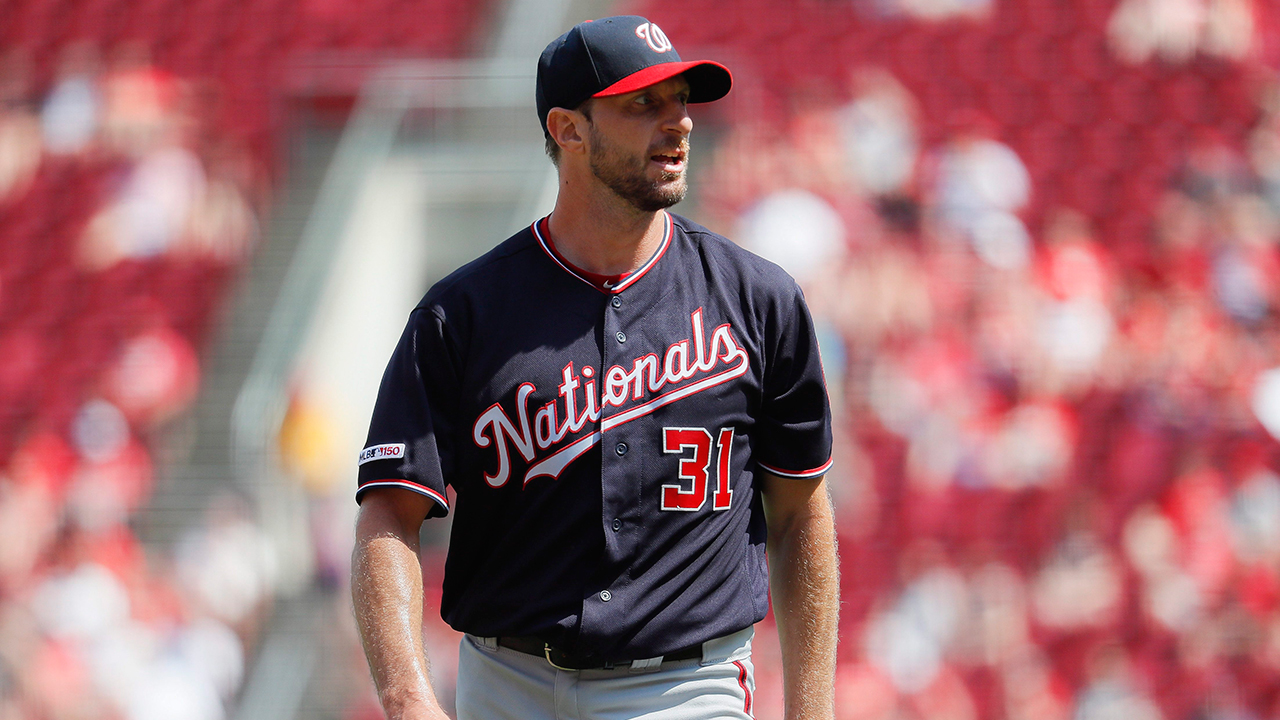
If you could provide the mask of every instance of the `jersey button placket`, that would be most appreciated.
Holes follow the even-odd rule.
[[[606,537],[605,558],[612,563],[633,554],[628,533],[624,533],[621,516],[634,502],[634,473],[640,469],[639,450],[642,445],[636,445],[637,453],[631,450],[638,440],[629,436],[624,427],[603,432],[605,455],[602,470],[601,524]],[[626,329],[630,320],[630,308],[618,294],[605,297],[601,320],[604,327],[600,369],[601,383],[612,365],[626,369],[632,366],[631,348],[640,338],[629,344]],[[615,594],[623,590],[623,586],[600,577],[601,582],[596,587],[594,602],[585,604],[582,629],[605,634],[616,621],[613,616],[619,602],[613,602]],[[609,405],[602,408],[601,417],[606,418],[626,407]],[[597,386],[603,397],[605,388]]]

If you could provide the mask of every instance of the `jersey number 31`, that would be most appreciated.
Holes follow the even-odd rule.
[[[683,481],[691,481],[691,487],[686,490],[686,483],[662,485],[661,511],[697,511],[702,509],[706,502],[710,480],[710,469],[712,434],[705,428],[668,428],[663,428],[663,453],[683,455],[679,461],[679,478]],[[730,509],[732,495],[730,484],[730,469],[732,453],[733,428],[723,428],[718,431],[715,441],[717,452],[715,484],[712,507],[716,511]],[[692,457],[686,456],[689,449],[693,450]]]

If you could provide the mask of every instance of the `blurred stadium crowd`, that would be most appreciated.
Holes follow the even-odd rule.
[[[838,716],[848,720],[1280,718],[1280,477],[1277,473],[1280,242],[1280,116],[1275,5],[1244,2],[920,2],[806,4],[804,12],[756,1],[732,23],[713,2],[650,3],[646,10],[674,38],[725,48],[739,74],[761,78],[747,116],[729,118],[702,182],[704,221],[787,267],[803,286],[824,330],[825,366],[844,432],[832,480],[839,513],[844,590]],[[776,663],[760,663],[761,690],[778,687]]]
[[[152,497],[155,472],[175,425],[188,417],[201,380],[200,358],[237,275],[253,252],[280,176],[281,96],[289,64],[306,54],[363,50],[408,56],[457,55],[483,7],[468,3],[221,2],[19,1],[5,4],[0,22],[0,718],[7,720],[220,720],[232,710],[272,601],[276,559],[244,498],[232,492],[217,497],[162,555],[145,550],[134,527]]]
[[[1280,8],[1267,0],[740,0],[647,0],[632,9],[656,20],[689,56],[712,54],[736,69],[735,101],[708,118],[695,177],[699,220],[786,266],[802,283],[824,331],[823,350],[840,429],[834,484],[845,574],[838,715],[844,720],[1261,720],[1280,717],[1280,48]],[[0,30],[0,719],[219,720],[232,707],[273,598],[273,551],[239,497],[217,500],[164,557],[144,551],[132,526],[150,499],[162,433],[191,411],[210,329],[257,244],[280,182],[281,96],[290,62],[315,53],[460,56],[485,13],[466,2],[196,0],[12,2]],[[778,712],[778,659],[760,648],[758,717]],[[448,676],[450,636],[432,625],[437,674]],[[363,696],[348,717],[377,716]]]
[[[200,384],[199,351],[227,280],[257,240],[257,171],[252,156],[207,121],[193,83],[151,63],[147,44],[134,40],[120,44],[104,68],[92,43],[74,42],[60,49],[52,77],[37,94],[35,65],[26,49],[8,49],[0,69],[0,298],[0,451],[6,464],[0,490],[0,717],[219,718],[241,683],[245,662],[242,638],[254,634],[273,576],[270,554],[246,512],[229,499],[188,530],[169,558],[148,558],[129,524],[153,492],[154,434],[188,409]]]

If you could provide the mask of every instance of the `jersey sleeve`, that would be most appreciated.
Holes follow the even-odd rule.
[[[375,405],[365,446],[359,455],[357,501],[361,501],[366,491],[378,487],[400,487],[426,496],[434,501],[429,518],[448,514],[449,505],[445,489],[452,462],[450,409],[456,404],[457,373],[444,321],[428,309],[420,308],[413,313],[384,373]]]
[[[781,477],[810,478],[821,476],[830,468],[832,443],[831,413],[819,351],[815,326],[799,288],[792,284],[793,294],[778,303],[766,324],[767,334],[762,406],[754,442],[757,462],[761,468]]]

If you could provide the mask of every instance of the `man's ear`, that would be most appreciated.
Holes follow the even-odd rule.
[[[580,112],[557,107],[550,110],[547,119],[547,130],[551,137],[560,147],[563,153],[581,154],[585,152],[585,125],[587,121],[586,117]]]

